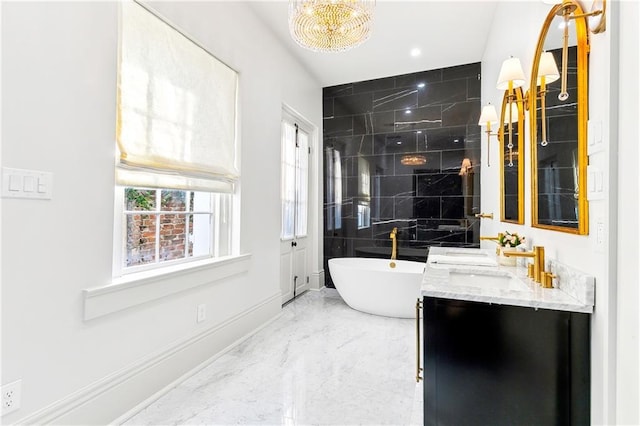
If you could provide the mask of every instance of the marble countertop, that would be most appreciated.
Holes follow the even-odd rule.
[[[442,247],[432,247],[429,252],[421,289],[422,296],[537,308],[584,313],[592,313],[594,304],[594,279],[557,262],[549,262],[552,272],[565,271],[558,278],[553,288],[544,288],[526,276],[526,268],[521,266],[504,266],[498,264],[495,250]],[[485,280],[487,284],[480,283]]]

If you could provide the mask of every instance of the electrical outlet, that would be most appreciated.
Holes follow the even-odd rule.
[[[197,323],[199,323],[205,321],[206,317],[206,304],[201,304],[197,306]]]
[[[21,379],[16,381],[8,384],[1,387],[2,402],[1,411],[1,415],[3,416],[19,409],[21,400]]]

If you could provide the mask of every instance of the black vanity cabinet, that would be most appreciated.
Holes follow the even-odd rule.
[[[588,425],[590,421],[590,357],[589,314],[428,297],[424,297],[423,309],[424,335],[424,425]]]

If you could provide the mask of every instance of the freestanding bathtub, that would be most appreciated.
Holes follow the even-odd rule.
[[[330,274],[338,292],[346,303],[353,309],[372,314],[392,317],[407,318],[415,318],[415,307],[416,299],[420,297],[420,288],[425,267],[425,263],[395,260],[396,268],[390,268],[390,259],[362,258],[333,258],[328,261]]]

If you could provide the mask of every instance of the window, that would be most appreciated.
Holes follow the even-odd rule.
[[[369,161],[362,157],[358,157],[358,185],[359,189],[358,193],[357,212],[357,221],[358,229],[370,228],[371,209],[370,211],[370,170]]]
[[[308,186],[308,168],[309,132],[296,124],[292,118],[287,115],[282,124],[281,157],[282,167],[281,189],[282,209],[282,215],[281,238],[284,240],[307,235]]]
[[[325,148],[326,190],[326,197],[327,209],[326,213],[327,223],[327,230],[339,230],[342,226],[342,169],[340,152],[331,147]]]
[[[126,228],[126,242],[124,264],[125,268],[146,269],[145,265],[155,265],[162,262],[204,258],[211,255],[218,257],[230,254],[230,232],[229,228],[230,204],[230,195],[178,190],[168,190],[133,188],[124,188],[125,207],[123,220]]]
[[[121,247],[116,256],[115,275],[203,258],[227,256],[234,253],[231,245],[233,196],[240,177],[236,162],[236,109],[237,73],[214,57],[203,48],[137,3],[127,2],[121,5],[121,31],[118,70],[116,197],[116,247]]]

